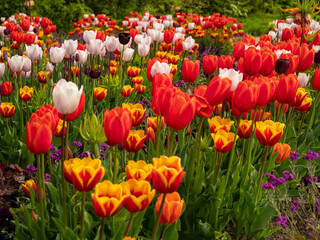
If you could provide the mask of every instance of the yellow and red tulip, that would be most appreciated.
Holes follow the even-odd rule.
[[[130,179],[143,180],[150,181],[152,174],[153,165],[151,164],[147,164],[145,161],[141,160],[140,160],[136,162],[132,160],[129,160],[127,165],[126,168],[127,179],[129,180]]]
[[[135,104],[127,103],[123,103],[122,106],[123,108],[127,108],[131,113],[132,119],[132,127],[136,127],[140,125],[143,121],[146,113],[146,109],[143,108],[142,104],[139,103]]]
[[[96,87],[98,88],[94,88],[94,98],[98,101],[100,101],[106,98],[107,94],[107,89],[100,87]]]
[[[26,102],[30,100],[33,94],[33,87],[24,86],[22,89],[21,87],[19,91],[20,97],[20,99]]]
[[[15,106],[10,102],[2,102],[0,106],[0,113],[1,117],[5,118],[9,118],[13,116],[14,116],[15,112]]]
[[[235,133],[231,132],[227,132],[223,130],[219,130],[215,133],[211,133],[214,143],[214,145],[217,151],[221,153],[226,153],[231,150],[234,142]],[[238,137],[238,135],[236,138],[237,141]]]
[[[215,133],[219,130],[223,130],[227,132],[229,132],[234,123],[235,122],[230,120],[232,119],[226,118],[221,118],[220,116],[216,116],[210,119],[209,118],[207,119],[210,129],[211,133]]]
[[[291,152],[291,148],[290,145],[283,143],[277,143],[274,145],[273,154],[279,153],[278,154],[275,161],[276,163],[280,163],[284,161],[285,159],[289,157]]]
[[[138,152],[142,147],[145,140],[147,136],[145,134],[143,130],[130,130],[129,134],[126,140],[123,142],[123,146],[126,151],[131,152]]]
[[[261,145],[266,146],[273,146],[278,142],[281,137],[283,133],[284,124],[283,124],[279,122],[274,122],[271,120],[267,120],[265,121],[261,121],[256,123],[256,125],[255,134]]]

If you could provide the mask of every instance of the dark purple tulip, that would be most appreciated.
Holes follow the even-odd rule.
[[[119,42],[123,45],[125,45],[129,43],[131,37],[129,33],[119,33]]]
[[[87,65],[86,67],[85,65],[84,73],[87,75],[89,75],[91,71],[91,69],[89,65]]]
[[[90,73],[90,77],[94,79],[100,78],[99,77],[101,73],[99,70],[91,70]]]
[[[315,52],[314,62],[318,64],[320,63],[320,52],[319,50],[316,54]]]
[[[275,71],[279,74],[283,74],[287,73],[290,67],[290,61],[286,59],[278,59],[276,62],[275,67]]]

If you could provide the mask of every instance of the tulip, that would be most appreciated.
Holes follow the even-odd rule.
[[[127,97],[129,97],[133,90],[133,88],[129,85],[124,85],[122,91],[121,90],[121,95],[126,98]]]
[[[29,72],[31,69],[31,60],[27,57],[24,58],[24,62],[23,66],[22,71],[27,72]]]
[[[164,42],[168,44],[172,42],[175,34],[175,32],[170,30],[166,30],[165,32],[164,30]]]
[[[175,48],[175,52],[178,52],[179,53],[184,51],[183,44],[183,39],[176,39],[174,42]]]
[[[262,62],[261,67],[259,71],[260,74],[264,76],[269,76],[272,72],[275,66],[277,58],[275,53],[268,49],[262,52],[261,57]]]
[[[132,125],[132,120],[131,113],[128,109],[116,107],[117,108],[115,108],[111,110],[106,109],[104,116],[104,129],[107,140],[106,143],[111,146],[118,145],[116,144],[120,144],[126,139],[127,139],[130,129]]]
[[[310,111],[310,107],[312,103],[312,101],[313,101],[311,97],[305,97],[303,101],[300,105],[295,107],[295,109],[301,112],[302,113],[308,112]]]
[[[284,41],[287,41],[293,38],[294,34],[294,30],[292,29],[286,28],[282,30],[282,38],[280,38]]]
[[[252,120],[240,120],[239,128],[238,132],[238,136],[243,139],[247,139],[250,138],[252,125]]]
[[[37,121],[43,124],[45,124],[49,126],[52,132],[56,129],[59,120],[57,112],[55,108],[50,108],[49,105],[44,106],[42,105],[39,110],[32,114],[30,118],[30,122]]]
[[[152,164],[147,164],[145,161],[141,160],[140,160],[136,162],[132,160],[129,160],[127,165],[125,169],[126,171],[127,179],[130,180],[128,179],[143,180],[150,181],[150,180],[152,176],[152,171],[153,167]]]
[[[221,55],[218,62],[218,67],[224,69],[222,68],[232,69],[234,64],[235,59],[230,55]]]
[[[123,189],[126,196],[124,198],[122,203],[123,207],[127,209],[129,212],[133,213],[137,212],[142,211],[148,207],[154,197],[155,193],[155,189],[151,190],[151,186],[149,182],[144,180],[139,180],[131,179],[126,182],[121,183],[121,185]]]
[[[310,77],[309,73],[308,75],[304,73],[299,73],[297,79],[298,77],[299,83],[299,88],[302,88],[306,87],[306,86],[308,83]]]
[[[234,46],[234,50],[233,54],[236,60],[238,60],[242,57],[243,58],[245,54],[245,43],[241,41],[239,41],[235,43]]]
[[[122,108],[126,108],[131,112],[132,120],[132,127],[136,127],[140,125],[143,121],[146,113],[146,109],[143,109],[143,108],[142,104],[138,103],[133,105],[134,104],[128,103],[123,103],[122,106]]]
[[[119,42],[123,45],[124,45],[128,44],[131,39],[131,38],[130,34],[126,33],[119,33]]]
[[[151,69],[151,73],[150,71],[152,77],[154,77],[157,73],[166,74],[168,76],[170,74],[171,68],[171,64],[170,67],[167,63],[163,62],[162,63],[158,61],[156,61],[153,65]]]
[[[238,87],[234,93],[232,100],[232,105],[241,112],[243,113],[247,112],[255,106],[257,101],[259,91],[259,87],[251,81],[246,80],[239,83]]]
[[[314,74],[312,85],[315,90],[320,91],[320,68],[316,68]]]
[[[230,79],[226,78],[222,78],[222,80],[219,76],[215,76],[210,82],[207,88],[206,92],[204,96],[208,101],[211,106],[215,106],[223,102],[230,90],[232,85],[232,81]]]
[[[60,63],[63,59],[65,57],[66,51],[64,48],[60,47],[51,47],[50,50],[50,61],[55,64]]]
[[[214,107],[210,105],[206,98],[205,98],[202,96],[195,94],[190,97],[195,100],[195,106],[196,112],[195,110],[195,115],[199,117],[210,117],[212,114]]]
[[[106,98],[107,94],[107,89],[100,87],[96,87],[98,88],[94,88],[94,98],[98,101],[100,101]]]
[[[274,122],[270,120],[268,120],[264,121],[256,122],[256,125],[255,134],[261,145],[266,146],[274,146],[280,139],[283,133],[284,124],[283,124],[279,122]]]
[[[280,103],[291,103],[296,95],[297,90],[299,86],[299,80],[298,80],[296,75],[292,74],[287,75],[289,76],[281,76],[278,86],[277,91],[277,101]]]
[[[95,192],[91,194],[95,214],[99,217],[105,218],[106,217],[111,217],[115,215],[119,210],[121,206],[122,202],[124,198],[123,187],[119,184],[112,184],[110,181],[106,180],[105,181],[96,185]]]
[[[87,61],[88,53],[86,49],[84,50],[77,50],[76,52],[76,56],[78,56],[78,58],[77,62],[82,65],[83,64]]]
[[[54,131],[54,135],[59,138],[63,137],[62,136],[63,122],[63,120],[59,119],[58,125],[57,126],[55,130]],[[67,123],[65,122],[64,132],[63,135],[67,134],[66,133],[67,127]],[[70,183],[72,182],[71,180]]]
[[[218,58],[217,56],[209,55],[208,56],[204,56],[203,61],[203,69],[204,73],[210,75],[214,73],[217,67],[218,63]]]
[[[262,57],[260,53],[260,50],[258,50],[254,47],[250,47],[249,49],[245,51],[244,58],[244,73],[251,76],[255,75],[260,72],[259,71],[261,67],[262,61]]]
[[[32,189],[34,191],[35,195],[36,196],[37,196],[36,193],[38,192],[38,188],[36,184],[33,179],[29,179],[31,180],[27,180],[26,183],[21,185],[24,192],[27,197],[30,198],[30,189]]]
[[[92,190],[95,186],[103,177],[105,173],[105,169],[101,166],[102,164],[101,159],[91,159],[90,156],[82,159],[76,158],[72,158],[68,160],[64,161],[64,173],[66,180],[72,183],[77,191],[82,192],[88,192]]]
[[[278,153],[275,162],[277,163],[281,163],[289,157],[291,153],[291,149],[290,145],[283,143],[277,143],[274,145],[273,154],[274,154]]]
[[[146,44],[138,44],[138,53],[140,57],[146,57],[149,53],[150,49],[150,45]]]
[[[37,42],[37,35],[33,33],[26,33],[24,36],[25,43],[28,45],[32,45],[32,44]]]
[[[281,56],[281,59],[285,59],[289,60],[290,63],[286,63],[284,64],[288,64],[290,65],[288,70],[286,71],[288,72],[285,72],[286,75],[293,74],[295,73],[298,67],[299,63],[299,57],[298,55],[294,55],[290,53],[286,54],[282,54]]]
[[[132,79],[132,83],[133,85],[140,84],[142,83],[144,79],[143,78],[142,76],[136,76],[138,77],[133,77]]]
[[[306,46],[302,46],[300,49],[299,57],[299,61],[298,70],[299,72],[303,72],[307,70],[312,66],[314,59],[315,53],[314,49],[308,50],[310,49]]]
[[[116,50],[117,46],[117,39],[113,36],[107,36],[105,40],[105,45],[108,52],[114,52]]]
[[[32,86],[30,89],[28,86],[24,86],[23,88],[20,88],[19,92],[20,96],[20,99],[26,102],[30,100],[33,94],[33,90]]]
[[[83,89],[82,85],[79,91],[78,88],[76,84],[72,82],[67,82],[66,80],[62,79],[60,79],[54,88],[52,92],[52,99],[55,106],[58,112],[62,114],[69,114],[74,112],[77,108],[79,104]]]
[[[226,78],[230,79],[232,82],[231,89],[230,87],[230,92],[232,92],[237,89],[238,85],[243,79],[243,73],[238,72],[240,71],[236,71],[233,69],[223,69],[219,68],[219,76],[221,79]]]
[[[216,116],[210,119],[209,118],[207,119],[210,129],[211,133],[215,133],[220,130],[225,130],[223,131],[229,132],[234,123],[235,122],[230,120],[232,119],[226,118],[226,119],[219,116]]]
[[[160,158],[153,158],[153,159],[152,182],[155,189],[158,193],[170,193],[174,192],[178,189],[181,182],[185,175],[185,173],[181,165],[181,159],[178,157],[174,156],[168,157],[164,156],[160,156]]]
[[[41,83],[45,83],[47,82],[47,78],[50,79],[50,72],[46,71],[39,71],[38,74],[38,81]]]
[[[147,119],[147,123],[148,127],[152,127],[152,128],[154,131],[155,133],[157,130],[157,117],[148,117]],[[161,130],[163,127],[163,117],[161,120]]]
[[[183,44],[183,47],[185,51],[188,51],[192,49],[195,43],[195,40],[191,37],[193,36],[190,36],[188,37],[184,40],[182,44]]]
[[[303,101],[306,96],[307,96],[308,92],[306,92],[304,88],[298,88],[298,89],[294,98],[292,102],[288,104],[292,107],[296,107],[300,105]]]
[[[99,39],[90,39],[89,45],[88,43],[87,45],[87,49],[89,53],[93,55],[97,55],[100,54],[100,53],[103,48],[103,42]]]
[[[236,135],[232,132],[227,132],[223,130],[219,130],[215,133],[211,133],[214,143],[214,145],[217,151],[221,153],[226,153],[232,149],[233,144],[235,136]],[[238,135],[236,139],[237,141],[238,137]]]
[[[279,74],[286,74],[288,71],[290,67],[290,61],[286,59],[277,59],[275,66],[275,71]]]
[[[85,102],[85,96],[84,92],[82,92],[79,103],[75,111],[69,114],[64,115],[66,116],[66,121],[70,122],[76,120],[81,114],[84,108]],[[64,114],[59,113],[59,118],[62,119]]]
[[[88,44],[90,43],[90,40],[95,39],[96,39],[97,31],[89,30],[87,30],[83,32],[83,38],[87,45]]]
[[[182,68],[182,76],[184,81],[187,82],[194,82],[197,78],[199,73],[200,65],[200,61],[198,60],[194,62],[192,61],[190,61],[186,58],[184,61]]]
[[[68,58],[69,58],[74,55],[77,49],[78,41],[79,40],[74,40],[70,39],[68,40],[64,40],[64,43],[62,44],[62,48],[66,49],[65,50],[65,56],[63,57]]]
[[[29,58],[33,61],[41,59],[43,54],[42,49],[36,44],[34,44],[30,46],[27,45],[26,47],[26,51],[28,58]]]
[[[0,78],[2,78],[4,74],[5,70],[5,64],[4,63],[0,63]],[[1,56],[1,52],[0,54]]]
[[[131,153],[135,153],[139,151],[141,149],[146,138],[146,135],[145,135],[143,130],[130,130],[130,131],[127,138],[123,143],[123,146],[126,151]]]
[[[130,48],[128,48],[124,50],[122,60],[123,58],[123,61],[129,62],[131,59],[133,55],[134,51],[134,49]]]
[[[1,95],[5,97],[8,96],[10,96],[11,95],[13,90],[12,83],[13,82],[5,81],[1,83]]]
[[[269,83],[268,79],[262,78],[262,77],[260,78],[255,78],[254,81],[258,86],[259,88],[259,93],[257,97],[257,101],[255,106],[259,108],[263,108],[270,100],[273,95],[271,84]]]
[[[26,127],[26,144],[29,151],[33,154],[43,154],[48,152],[51,144],[52,138],[52,132],[50,128],[47,124],[42,124],[40,121],[36,120],[35,121],[27,122]]]
[[[14,116],[15,112],[15,106],[10,102],[2,102],[0,105],[0,113],[1,117],[5,118],[9,118],[13,116]]]
[[[168,194],[166,194],[165,200],[161,214],[160,219],[160,223],[164,225],[168,225],[174,223],[180,216],[183,209],[184,201],[185,200],[181,200],[179,193],[175,192]],[[158,198],[156,203],[155,210],[157,215],[158,215],[163,198],[163,194],[161,194]]]
[[[16,55],[12,57],[8,60],[8,61],[10,69],[14,72],[20,72],[22,70],[24,63],[24,58],[20,56]]]
[[[127,69],[127,73],[129,77],[133,78],[135,77],[140,73],[141,69],[134,66],[133,67],[129,66]]]

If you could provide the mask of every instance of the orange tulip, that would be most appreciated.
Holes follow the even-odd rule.
[[[50,72],[48,71],[39,71],[38,74],[38,81],[41,83],[45,83],[47,82],[47,78],[50,78]]]
[[[132,125],[132,119],[131,112],[126,108],[121,108],[117,107],[111,110],[106,109],[104,116],[104,129],[107,140],[106,143],[111,146],[118,145],[116,144],[121,144],[128,136],[130,129]]]
[[[315,50],[314,49],[308,50],[310,49],[306,46],[302,46],[300,49],[299,57],[299,61],[298,70],[299,72],[303,72],[307,70],[312,66],[314,59],[315,54]]]
[[[104,182],[100,183],[97,184],[95,188],[95,192],[91,194],[91,196],[93,203],[94,211],[97,216],[102,218],[114,216],[119,210],[121,206],[122,202],[124,198],[123,187],[119,184],[112,184],[110,181],[106,180]]]
[[[131,179],[126,182],[121,183],[121,185],[124,191],[125,195],[125,196],[122,203],[123,207],[127,209],[129,212],[133,213],[137,212],[142,211],[147,208],[153,199],[155,195],[155,189],[151,190],[151,186],[149,182],[144,180],[141,180]]]
[[[31,180],[27,180],[26,183],[21,185],[24,192],[26,196],[30,198],[30,188],[35,192],[33,193],[37,193],[38,189],[38,188],[35,182],[33,181],[35,180],[29,179]]]
[[[273,154],[278,153],[278,154],[275,161],[276,163],[280,163],[284,161],[285,159],[289,157],[291,152],[291,148],[290,145],[283,143],[277,143],[274,145]]]
[[[135,77],[140,73],[141,69],[134,66],[133,67],[129,66],[127,69],[127,73],[129,77],[133,78]]]
[[[140,160],[136,162],[132,160],[129,160],[125,170],[126,170],[127,177],[128,181],[130,179],[143,180],[150,181],[150,180],[152,176],[152,171],[153,167],[152,164],[147,164],[145,161],[141,160]]]
[[[145,134],[143,130],[130,130],[129,134],[126,140],[123,142],[123,146],[126,151],[131,152],[138,152],[142,147],[147,136]]]
[[[122,108],[126,108],[127,109],[131,112],[132,120],[132,127],[136,127],[140,125],[143,121],[146,113],[146,109],[143,108],[142,104],[138,103],[133,105],[134,104],[128,103],[123,103],[122,106]]]
[[[211,133],[214,143],[214,145],[217,151],[222,153],[226,153],[231,150],[233,145],[235,134],[232,132],[227,132],[223,130],[219,130],[215,133]],[[238,137],[238,135],[236,139],[237,141]]]
[[[0,105],[0,113],[1,117],[5,118],[9,118],[13,116],[14,116],[15,112],[15,106],[10,102],[2,102]]]
[[[181,200],[179,193],[175,192],[168,194],[166,194],[165,200],[161,214],[160,219],[160,224],[167,225],[174,223],[180,216],[183,209],[184,201],[185,200]],[[155,210],[157,215],[158,215],[162,201],[163,197],[162,193],[158,198],[156,203]]]
[[[203,61],[203,69],[204,73],[209,75],[214,73],[217,67],[218,63],[218,58],[217,56],[209,55],[208,56],[204,56]]]
[[[29,88],[28,86],[24,86],[23,88],[20,88],[19,92],[20,96],[20,99],[26,102],[30,100],[33,94],[33,87]]]
[[[246,139],[250,138],[252,125],[252,120],[240,120],[240,123],[238,132],[238,136],[243,139]]]
[[[185,173],[181,165],[181,159],[178,157],[174,156],[168,157],[164,156],[160,156],[160,158],[153,158],[153,159],[152,182],[155,189],[158,193],[170,193],[174,192],[178,189],[181,182],[185,175]]]
[[[296,75],[292,74],[290,74],[287,76],[282,75],[279,81],[278,87],[277,90],[277,101],[280,103],[291,103],[296,95],[297,90],[299,86],[299,80],[298,80]]]
[[[125,98],[130,96],[133,90],[133,88],[129,85],[124,85],[122,90],[121,93],[122,96],[125,97]]]
[[[77,191],[82,192],[88,192],[92,190],[95,186],[103,177],[105,173],[105,169],[101,166],[102,164],[101,159],[91,159],[90,156],[82,159],[76,158],[72,158],[64,162],[64,173],[66,180],[72,183]]]
[[[216,116],[210,119],[209,118],[207,119],[210,129],[211,133],[215,133],[219,130],[225,130],[223,131],[229,132],[231,128],[234,123],[235,122],[230,120],[232,119],[226,118],[226,119],[219,116]]]
[[[98,88],[94,88],[94,98],[98,101],[100,101],[106,98],[107,94],[107,89],[100,87],[96,87]]]
[[[259,71],[261,67],[262,62],[262,58],[260,52],[260,50],[258,50],[254,47],[248,47],[250,48],[246,50],[244,56],[244,61],[243,65],[244,73],[251,76],[255,75],[260,72]]]
[[[232,81],[228,78],[223,78],[222,80],[219,76],[215,76],[210,82],[207,88],[206,92],[204,96],[207,100],[211,106],[215,106],[223,102],[230,90],[232,85]]]
[[[183,43],[183,39],[178,39],[176,40],[174,46],[175,44],[175,52],[181,53],[179,52],[184,52]]]
[[[274,146],[280,139],[283,133],[284,124],[283,124],[279,122],[274,122],[270,120],[268,120],[264,121],[256,122],[256,125],[255,134],[261,145],[266,146]]]

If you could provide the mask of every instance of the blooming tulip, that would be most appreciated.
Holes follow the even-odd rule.
[[[127,69],[127,73],[129,77],[133,78],[135,77],[140,73],[141,69],[133,66],[132,68],[130,65]]]
[[[122,91],[121,90],[121,95],[124,97],[129,97],[133,90],[133,88],[129,85],[124,85]]]
[[[50,49],[50,60],[51,62],[56,64],[61,62],[65,56],[66,52],[66,51],[64,48],[60,47],[53,47],[51,48]]]
[[[276,63],[277,57],[275,53],[268,49],[269,50],[266,50],[262,51],[261,56],[262,63],[260,68],[259,73],[264,76],[269,76],[272,72],[274,68]]]
[[[78,56],[77,62],[80,64],[83,64],[87,61],[88,53],[86,49],[84,50],[77,50],[75,55]]]
[[[310,111],[310,107],[312,103],[312,98],[307,96],[307,98],[306,96],[300,105],[295,107],[295,109],[301,112],[302,113],[308,112]]]
[[[5,64],[4,63],[0,63],[0,78],[2,78],[4,74],[5,70]],[[1,51],[0,54],[1,56]]]
[[[244,61],[243,65],[244,69],[244,73],[251,76],[255,75],[260,72],[259,71],[261,67],[262,62],[262,58],[260,52],[260,51],[253,47],[250,47],[249,49],[245,51],[244,57]]]
[[[231,150],[233,145],[235,134],[236,133],[231,132],[227,132],[223,130],[219,130],[215,133],[211,133],[214,143],[214,145],[217,151],[221,153],[226,153]],[[238,137],[238,135],[236,139],[237,141]]]
[[[84,92],[82,92],[79,103],[75,111],[71,113],[67,114],[66,115],[66,121],[70,122],[76,120],[81,114],[84,108],[85,102],[85,96]],[[59,114],[59,118],[62,119],[64,114],[60,113]]]
[[[104,116],[104,129],[107,140],[106,143],[111,146],[118,145],[116,144],[121,144],[128,136],[130,129],[132,125],[132,120],[131,113],[128,109],[116,107],[117,108],[115,108],[111,110],[106,109]]]
[[[94,88],[94,98],[98,101],[100,101],[106,98],[107,94],[107,89],[100,87],[96,87],[98,88]]]
[[[238,136],[243,139],[247,139],[250,138],[251,133],[251,129],[253,125],[252,122],[252,120],[240,120],[239,128],[238,132]]]
[[[186,58],[183,63],[182,70],[182,76],[184,81],[187,82],[194,82],[197,78],[199,73],[200,65],[200,61],[198,60],[194,62],[192,61],[190,61]]]
[[[298,77],[299,83],[299,88],[303,88],[306,87],[306,86],[308,83],[310,77],[311,76],[304,73],[299,73],[297,79]]]
[[[101,51],[103,48],[103,42],[99,39],[90,39],[89,45],[88,43],[87,45],[87,49],[90,54],[94,55],[98,55]]]
[[[257,101],[257,99],[259,91],[259,87],[251,81],[249,81],[245,80],[245,81],[240,82],[237,89],[236,90],[233,95],[232,101],[232,105],[236,108],[242,113],[247,112],[254,107]]]
[[[178,157],[174,156],[168,157],[164,156],[160,156],[160,158],[153,158],[153,167],[154,167],[152,171],[152,182],[155,189],[158,193],[170,193],[174,192],[178,189],[181,182],[185,175],[185,173],[181,165],[181,159]]]
[[[235,59],[230,55],[221,55],[218,62],[218,67],[224,69],[222,68],[232,69],[234,64]]]
[[[15,113],[15,106],[10,102],[1,102],[0,107],[0,113],[1,117],[5,118],[9,118],[13,116]]]
[[[203,69],[204,73],[208,74],[209,75],[214,73],[217,67],[218,63],[218,58],[217,56],[209,55],[208,56],[204,56],[203,61]]]
[[[232,82],[231,89],[230,87],[230,92],[233,92],[237,88],[239,83],[243,80],[243,73],[238,72],[240,71],[236,71],[233,69],[229,69],[225,68],[223,69],[219,68],[219,76],[221,79],[226,78],[230,79]]]
[[[36,196],[37,196],[36,194],[38,190],[38,188],[36,184],[33,179],[29,179],[31,180],[27,180],[26,183],[21,185],[24,192],[26,196],[30,198],[30,189],[32,189],[34,191],[35,195]]]
[[[97,31],[89,30],[87,30],[83,32],[83,38],[87,45],[88,44],[90,43],[90,40],[95,39],[96,39]]]
[[[273,95],[271,84],[269,83],[268,78],[264,78],[260,77],[261,78],[255,78],[254,81],[258,86],[259,88],[259,93],[257,97],[257,101],[255,106],[259,108],[263,108],[270,100]]]
[[[167,75],[167,77],[170,73],[171,69],[171,64],[170,67],[167,63],[163,62],[162,63],[158,61],[156,61],[153,65],[151,69],[151,76],[154,77],[157,73],[161,73],[161,74],[163,73]]]
[[[152,128],[154,131],[155,133],[157,130],[157,117],[148,117],[147,119],[147,123],[148,127],[152,127]],[[161,130],[163,127],[163,117],[161,120]]]
[[[278,154],[275,161],[276,163],[280,163],[284,161],[285,159],[289,157],[291,152],[291,148],[290,145],[283,143],[277,143],[274,145],[273,154],[279,153]]]
[[[287,75],[289,76],[281,76],[278,86],[277,91],[277,101],[280,103],[289,103],[294,100],[297,90],[299,86],[299,80],[298,80],[296,75],[292,74]]]
[[[207,88],[206,92],[204,96],[208,101],[210,105],[215,106],[223,102],[230,90],[232,85],[232,81],[230,79],[226,78],[222,78],[222,80],[219,76],[215,76],[210,82]]]
[[[308,50],[310,49],[306,46],[302,46],[300,49],[299,57],[299,61],[298,70],[299,72],[303,72],[309,69],[313,63],[314,59],[315,53],[314,49]]]
[[[135,153],[139,151],[140,151],[146,138],[146,135],[145,135],[143,130],[130,130],[130,131],[127,138],[126,139],[123,143],[123,146],[126,151]]]
[[[27,72],[29,72],[31,69],[31,60],[27,57],[24,58],[24,62],[23,66],[22,71]]]
[[[47,82],[47,78],[50,78],[50,72],[46,71],[39,71],[38,74],[38,81],[41,83],[45,83]]]
[[[133,105],[134,104],[128,103],[123,103],[122,106],[122,108],[126,108],[131,112],[132,120],[132,127],[136,127],[140,125],[143,121],[146,113],[146,109],[143,109],[143,108],[142,104],[138,103]]]
[[[134,49],[130,48],[128,48],[124,50],[122,60],[123,58],[123,61],[129,62],[131,59],[133,55],[134,51]]]
[[[188,51],[192,49],[195,43],[195,40],[191,37],[193,36],[190,36],[188,37],[184,40],[182,44],[183,44],[183,47],[185,51]]]
[[[221,118],[220,116],[216,116],[210,119],[208,117],[208,122],[210,129],[211,133],[215,133],[219,130],[223,130],[227,132],[229,132],[231,128],[234,123],[235,122],[230,120],[232,119],[226,118]]]
[[[28,57],[29,58],[33,61],[38,60],[42,58],[43,52],[41,48],[36,44],[35,44],[28,46],[27,44],[26,48],[26,52]]]
[[[62,114],[69,114],[74,112],[77,108],[79,104],[83,89],[82,85],[79,91],[78,88],[76,84],[72,82],[67,82],[66,80],[62,79],[60,79],[54,88],[52,94],[52,99],[55,106],[58,112]]]
[[[273,146],[278,142],[281,137],[283,132],[284,124],[283,124],[279,122],[274,122],[270,120],[268,120],[264,121],[256,122],[256,125],[255,134],[261,145],[266,146]]]
[[[141,43],[142,44],[138,44],[138,53],[140,57],[146,57],[149,53],[150,49],[150,45]]]
[[[19,92],[20,96],[20,99],[26,102],[30,100],[33,94],[33,90],[32,86],[30,89],[28,86],[24,86],[23,88],[20,88]]]
[[[55,130],[54,131],[54,135],[59,138],[63,137],[62,136],[63,122],[63,120],[59,119],[58,125],[57,126]],[[67,122],[65,122],[64,132],[63,135],[67,134],[66,133],[67,127]]]
[[[91,159],[90,156],[82,159],[74,158],[64,161],[64,174],[67,181],[71,181],[77,191],[82,192],[88,192],[92,190],[95,186],[103,177],[105,173],[105,170],[100,159]]]
[[[63,57],[68,58],[69,58],[74,55],[77,49],[78,41],[79,40],[74,40],[70,39],[68,40],[64,40],[64,43],[62,44],[62,48],[66,49],[65,50],[65,56]]]
[[[116,50],[117,46],[117,39],[113,36],[107,36],[105,40],[105,45],[108,52],[114,52]]]
[[[10,68],[13,72],[20,72],[22,70],[24,63],[24,58],[20,56],[16,55],[12,57],[11,57],[8,61]]]
[[[129,180],[130,179],[143,180],[150,181],[150,180],[152,176],[152,171],[153,167],[152,164],[147,164],[145,161],[141,160],[140,160],[136,162],[132,160],[129,160],[125,170],[126,170],[127,179]]]

